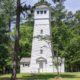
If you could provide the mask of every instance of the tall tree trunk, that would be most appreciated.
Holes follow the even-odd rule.
[[[59,66],[58,63],[59,65],[58,61],[59,63],[58,58],[58,52],[57,54],[57,75],[59,78]]]
[[[9,24],[8,22],[9,28],[9,32],[11,32],[11,18],[9,18]]]
[[[16,74],[17,70],[16,72],[17,64],[17,59],[18,59],[17,55],[19,52],[19,32],[20,20],[20,0],[17,0],[17,4],[16,15],[16,29],[15,42],[14,48],[13,59],[13,70],[11,80],[16,80]]]
[[[57,75],[59,78],[59,62],[58,55],[59,53],[58,48],[58,44],[57,47],[57,54],[56,52],[57,58]]]
[[[6,69],[4,65],[3,70],[3,74],[5,74],[5,69]]]

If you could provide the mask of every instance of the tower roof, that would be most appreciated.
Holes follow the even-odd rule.
[[[44,0],[41,0],[33,6],[35,6],[35,8],[42,8],[45,7],[43,8],[50,7],[51,4]]]
[[[20,61],[20,63],[23,63],[30,62],[31,58],[22,58]]]

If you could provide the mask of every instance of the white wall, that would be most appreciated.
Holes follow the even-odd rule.
[[[20,64],[20,73],[27,73],[25,72],[31,73],[31,71],[30,67],[26,66],[23,66],[23,64]]]

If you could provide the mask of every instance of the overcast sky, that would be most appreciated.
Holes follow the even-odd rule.
[[[76,12],[76,10],[80,10],[80,0],[66,0],[64,4],[67,10],[69,11]],[[33,5],[35,3],[39,1],[40,0],[21,0],[21,2],[25,2],[25,3]],[[46,0],[51,3],[52,3],[52,0]]]

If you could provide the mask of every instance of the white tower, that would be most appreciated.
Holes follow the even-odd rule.
[[[31,72],[35,73],[38,72],[53,72],[53,68],[52,55],[51,47],[50,34],[50,29],[51,25],[50,24],[51,14],[50,9],[47,5],[43,4],[38,6],[37,6],[34,12],[34,29],[33,38],[32,47],[31,62],[30,64]]]
[[[43,4],[37,6],[34,11],[34,29],[33,36],[32,49],[31,58],[22,58],[20,62],[20,73],[27,73],[25,72],[30,73],[36,73],[41,72],[39,73],[49,72],[47,73],[51,72],[49,73],[53,72],[57,72],[57,68],[56,67],[54,63],[53,65],[53,60],[54,62],[56,58],[57,60],[56,56],[55,59],[52,60],[53,56],[52,55],[51,44],[50,35],[51,37],[50,30],[51,25],[50,23],[51,19],[51,15],[50,8],[46,3],[46,6],[43,2]],[[58,66],[59,72],[64,72],[64,57],[62,60],[59,56],[59,61],[62,63]]]

